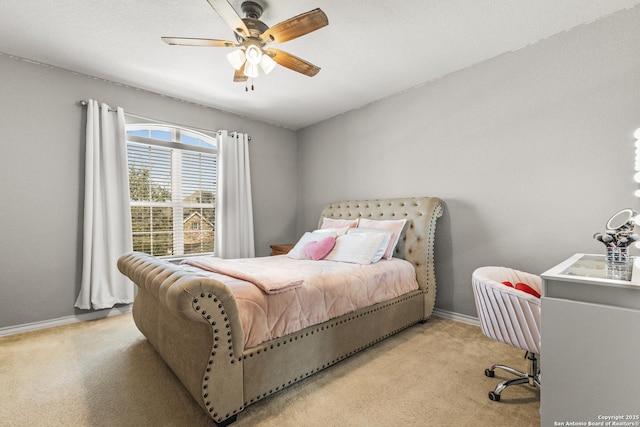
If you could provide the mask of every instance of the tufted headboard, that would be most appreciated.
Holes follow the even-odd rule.
[[[435,304],[436,288],[436,283],[434,263],[434,244],[436,221],[442,214],[443,207],[441,199],[434,197],[417,197],[415,198],[404,198],[344,201],[332,203],[324,207],[321,214],[318,227],[320,225],[323,217],[338,219],[353,219],[362,217],[376,220],[391,219],[407,219],[407,223],[404,228],[395,251],[394,257],[405,259],[415,266],[417,280],[421,289],[425,292],[425,318],[429,318]]]

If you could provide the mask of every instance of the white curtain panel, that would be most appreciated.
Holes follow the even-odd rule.
[[[214,255],[223,258],[250,258],[255,256],[252,200],[251,191],[248,135],[234,133],[229,135],[227,131],[221,131],[217,138],[218,154],[216,212],[214,248]]]
[[[83,242],[83,265],[80,292],[74,306],[83,309],[102,309],[133,302],[134,294],[134,284],[117,271],[117,258],[123,254],[132,251],[132,232],[130,211],[124,111],[119,106],[115,112],[104,103],[100,108],[96,100],[89,100],[87,107],[84,213]]]

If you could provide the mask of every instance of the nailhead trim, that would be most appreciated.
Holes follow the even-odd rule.
[[[193,298],[192,305],[195,311],[200,313],[203,318],[211,325],[213,338],[212,348],[203,379],[202,383],[203,399],[209,413],[215,421],[219,423],[233,415],[244,409],[244,405],[235,409],[230,413],[223,414],[218,413],[212,404],[211,400],[208,400],[209,395],[208,390],[209,389],[210,373],[215,362],[219,363],[225,359],[215,359],[221,338],[221,333],[227,337],[229,363],[234,364],[243,360],[240,356],[237,360],[234,356],[232,342],[232,335],[229,322],[222,304],[217,297],[210,293],[203,292],[197,297]],[[221,331],[216,322],[211,320],[212,316],[210,312],[216,310],[223,318],[225,322],[224,330]],[[205,305],[208,309],[203,309]]]
[[[325,325],[319,326],[307,331],[288,338],[280,339],[281,341],[263,348],[256,348],[252,351],[251,349],[243,355],[243,359],[251,358],[258,355],[262,352],[265,353],[269,350],[277,349],[279,347],[295,340],[302,339],[309,336],[345,323],[364,317],[373,313],[397,304],[416,298],[423,298],[423,291],[406,297],[401,298],[355,315]],[[314,368],[300,376],[290,379],[274,389],[272,389],[244,402],[244,406],[254,403],[272,394],[277,391],[306,378],[339,362],[381,341],[422,321],[424,319],[420,319],[412,322],[402,327],[392,331],[383,336],[378,337],[370,342],[353,350],[346,353],[319,367]]]

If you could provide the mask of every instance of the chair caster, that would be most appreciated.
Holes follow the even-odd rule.
[[[495,372],[493,370],[489,369],[485,369],[485,376],[489,377],[493,377],[495,376]]]
[[[496,401],[496,402],[500,401],[500,395],[497,394],[493,391],[492,391],[488,393],[488,396],[491,401]]]

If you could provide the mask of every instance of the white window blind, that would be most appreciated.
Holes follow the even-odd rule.
[[[187,129],[145,124],[145,125],[127,125],[129,173],[134,250],[148,253],[157,256],[165,256],[213,252],[214,244],[215,205],[217,164],[215,142],[213,138]]]

